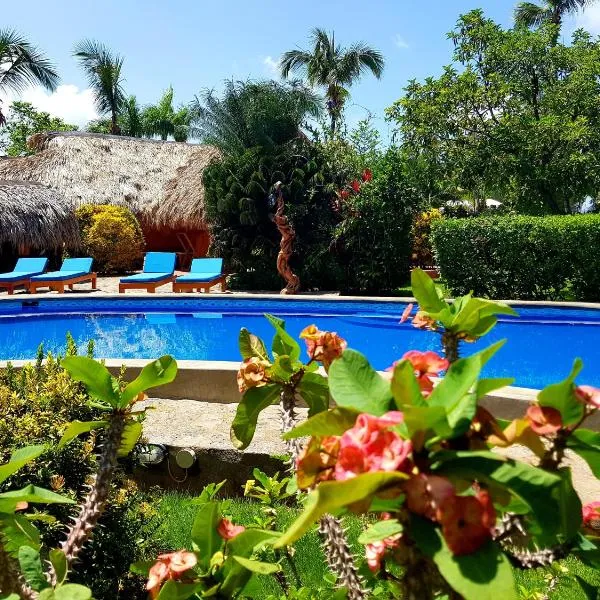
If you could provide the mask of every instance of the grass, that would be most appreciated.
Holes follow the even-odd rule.
[[[318,534],[313,530],[296,543],[293,560],[295,573],[286,559],[282,562],[287,579],[296,587],[300,585],[310,588],[316,598],[331,596],[332,582],[331,575],[326,568]],[[166,492],[157,502],[156,507],[161,517],[161,523],[154,534],[162,550],[167,551],[191,547],[190,531],[197,508],[191,504],[192,496],[175,492]],[[571,557],[559,563],[557,584],[548,596],[553,600],[583,600],[596,599],[600,585],[600,571],[587,567],[576,559]],[[541,600],[548,591],[550,570],[546,569],[534,569],[526,571],[516,570],[515,575],[520,598],[524,600]],[[234,499],[229,501],[225,513],[237,524],[256,525],[264,515],[262,506],[254,501],[246,499]],[[364,560],[364,550],[357,540],[365,525],[365,518],[350,516],[345,519],[348,537],[354,553],[359,559],[359,570],[367,579],[367,584],[373,587],[375,582],[371,577]],[[264,600],[269,596],[282,597],[282,590],[273,578],[260,575],[257,579],[257,591],[252,596]],[[278,506],[275,530],[284,531],[292,522],[298,513],[298,509],[288,506]],[[392,597],[387,595],[377,595],[381,599]]]

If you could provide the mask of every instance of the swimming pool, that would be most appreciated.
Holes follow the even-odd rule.
[[[83,349],[89,339],[95,340],[96,356],[100,358],[153,358],[169,353],[178,359],[238,361],[240,357],[237,344],[239,329],[245,327],[269,341],[272,337],[272,329],[262,315],[269,312],[285,319],[290,333],[295,336],[307,325],[314,323],[324,330],[336,331],[348,340],[350,346],[366,354],[377,369],[384,369],[410,349],[439,351],[439,335],[416,330],[409,323],[399,324],[399,317],[406,305],[402,302],[244,297],[214,297],[143,298],[135,297],[123,298],[77,297],[54,299],[3,300],[0,304],[0,360],[32,359],[41,341],[47,350],[57,353],[64,351],[66,335],[69,331]],[[508,342],[486,368],[485,375],[497,377],[510,376],[516,378],[515,386],[539,388],[568,375],[574,357],[582,357],[586,366],[579,380],[600,387],[600,310],[539,306],[515,306],[521,318],[503,317],[495,330],[480,342],[463,346],[465,354],[469,354],[499,339],[508,338]]]

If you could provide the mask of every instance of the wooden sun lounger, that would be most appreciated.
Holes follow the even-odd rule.
[[[27,292],[29,285],[30,281],[29,277],[24,279],[10,282],[0,282],[0,289],[6,289],[8,295],[13,295],[16,288],[19,287],[23,287]]]
[[[221,284],[221,289],[223,292],[227,290],[226,274],[223,274],[218,277],[206,282],[181,282],[173,281],[173,292],[177,293],[184,292],[191,292],[195,291],[204,292],[209,292],[211,287],[218,284]]]
[[[75,277],[63,280],[31,281],[28,282],[28,289],[30,293],[37,293],[38,288],[44,288],[48,287],[50,290],[54,290],[60,293],[65,293],[65,285],[72,291],[74,288],[74,284],[79,283],[91,282],[91,290],[97,290],[97,273],[92,272]]]
[[[157,288],[164,285],[175,281],[177,275],[173,275],[169,277],[155,282],[132,281],[134,282],[119,282],[119,293],[124,293],[126,290],[139,289],[147,291],[149,293],[155,293]]]

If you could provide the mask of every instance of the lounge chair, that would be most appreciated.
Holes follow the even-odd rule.
[[[128,289],[143,289],[150,293],[154,293],[157,287],[167,284],[175,280],[174,270],[175,272],[176,253],[160,252],[147,252],[144,261],[143,271],[137,274],[122,278],[119,284],[119,293],[123,293]]]
[[[60,293],[64,293],[66,285],[73,291],[75,283],[91,282],[92,291],[96,289],[97,278],[97,274],[91,271],[93,260],[92,258],[87,257],[85,258],[69,258],[64,260],[59,271],[48,272],[43,274],[31,277],[28,290],[32,293],[36,293],[38,289],[47,287]]]
[[[195,290],[209,292],[211,287],[217,284],[221,284],[221,291],[226,291],[226,277],[222,272],[222,267],[223,259],[219,258],[199,258],[192,261],[190,272],[184,275],[177,277],[173,284],[173,290],[175,293]]]
[[[16,287],[22,286],[28,289],[31,277],[41,274],[45,271],[48,262],[48,258],[41,257],[37,258],[19,258],[12,272],[0,274],[0,289],[5,288],[10,296],[13,294]]]

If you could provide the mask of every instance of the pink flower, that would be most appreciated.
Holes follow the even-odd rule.
[[[305,340],[309,358],[322,363],[326,371],[333,361],[341,356],[348,343],[335,332],[321,331],[314,325],[310,325],[301,332],[299,337]]]
[[[337,480],[345,480],[367,472],[408,470],[411,465],[408,458],[412,451],[411,441],[402,439],[397,433],[387,429],[402,422],[404,417],[401,412],[391,411],[379,418],[368,414],[361,414],[357,419],[354,427],[346,431],[340,439],[338,459],[335,469],[335,476]]]
[[[245,527],[240,525],[235,525],[228,519],[222,518],[219,523],[217,530],[218,534],[225,540],[230,540],[234,538],[240,534],[245,531]]]
[[[589,503],[583,506],[582,510],[583,516],[583,522],[584,526],[589,527],[596,530],[600,530],[600,501],[594,501],[596,502]]]
[[[441,372],[449,369],[449,362],[434,352],[430,351],[425,352],[415,351],[408,351],[402,358],[402,360],[408,360],[413,367],[416,378],[423,394],[427,396],[433,391],[433,381],[428,375],[439,376]]]
[[[381,567],[381,563],[387,549],[397,548],[399,545],[399,539],[401,534],[377,542],[366,544],[365,549],[365,555],[369,569],[373,572],[379,571]]]
[[[552,434],[560,430],[563,427],[561,414],[558,410],[551,407],[541,406],[537,404],[533,404],[527,411],[526,417],[532,430],[539,435],[547,435]]]
[[[585,385],[576,388],[575,393],[579,400],[596,408],[600,408],[600,389]]]
[[[399,323],[403,323],[407,321],[414,307],[414,303],[409,303],[403,312]]]
[[[425,329],[434,331],[438,329],[437,323],[434,318],[429,317],[426,313],[422,311],[418,311],[413,318],[412,323],[414,327],[424,330]]]
[[[146,589],[150,592],[151,598],[156,598],[160,591],[161,586],[164,580],[169,579],[177,579],[183,574],[197,565],[197,559],[196,554],[182,550],[174,553],[161,554],[157,557],[157,561],[150,569]]]

